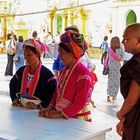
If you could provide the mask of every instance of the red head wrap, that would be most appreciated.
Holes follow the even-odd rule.
[[[81,57],[84,53],[85,52],[84,45],[84,38],[83,34],[80,34],[75,32],[71,30],[67,30],[69,31],[64,32],[60,37],[62,43],[64,43],[66,47],[70,50],[71,50],[71,52],[75,55],[75,59],[76,57],[77,59]]]

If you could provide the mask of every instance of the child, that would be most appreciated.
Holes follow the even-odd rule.
[[[92,83],[93,87],[98,80],[97,76],[94,71],[95,71],[96,67],[95,64],[92,70],[91,71],[92,79]]]
[[[124,99],[124,101],[121,108],[117,113],[117,116],[120,121],[117,125],[116,127],[117,133],[121,136],[123,140],[139,140],[140,133],[140,23],[136,23],[129,25],[125,30],[123,35],[123,39],[122,43],[123,43],[125,47],[125,51],[134,55],[132,57],[126,64],[125,63],[122,67],[120,71],[121,73],[120,85],[121,89],[121,94],[123,95]]]
[[[94,86],[98,80],[97,76],[94,71],[95,71],[96,67],[95,64],[92,70],[91,69],[92,82],[91,82],[94,90]],[[94,101],[91,99],[90,101],[93,107],[96,107]]]
[[[108,48],[109,48],[107,40],[108,40],[108,36],[104,36],[104,40],[100,47],[102,50],[101,64],[103,64],[105,59],[106,59],[108,52]]]

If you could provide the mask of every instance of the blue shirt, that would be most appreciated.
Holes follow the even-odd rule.
[[[60,57],[59,53],[56,60],[54,60],[53,66],[52,70],[53,68],[53,71],[59,71],[65,66],[62,62],[60,58]]]
[[[107,41],[103,41],[102,46],[102,51],[104,52],[108,52],[109,47]]]

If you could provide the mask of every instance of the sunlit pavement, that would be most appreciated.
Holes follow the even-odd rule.
[[[98,59],[92,59],[92,61],[95,65],[96,63],[96,71],[95,71],[98,77],[98,81],[95,86],[93,93],[92,98],[95,102],[96,108],[93,108],[93,114],[92,112],[93,121],[97,121],[102,124],[107,124],[105,125],[110,126],[114,129],[112,131],[107,133],[106,140],[121,140],[121,139],[117,134],[115,128],[118,121],[118,120],[116,117],[116,112],[119,108],[122,103],[123,99],[119,92],[118,95],[117,100],[109,102],[107,102],[106,87],[107,89],[107,76],[103,76],[102,73],[103,66],[100,64],[100,60]],[[6,76],[5,78],[4,74],[7,62],[7,56],[4,54],[0,54],[0,94],[2,98],[4,94],[5,95],[9,98],[9,82],[11,78],[12,77]],[[52,66],[53,60],[51,60],[43,59],[42,61],[45,66],[52,70]],[[14,71],[15,73],[15,69],[14,67]]]

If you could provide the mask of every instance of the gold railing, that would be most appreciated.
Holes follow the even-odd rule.
[[[89,48],[88,51],[89,57],[92,58],[101,58],[102,52],[100,48]]]

